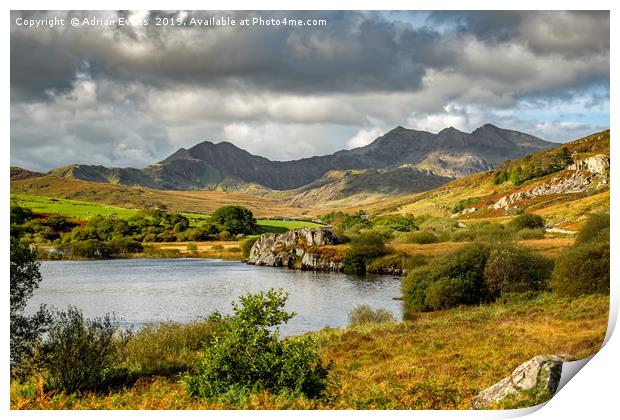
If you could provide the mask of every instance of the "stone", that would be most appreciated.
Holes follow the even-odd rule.
[[[560,380],[563,363],[567,361],[565,358],[555,355],[538,355],[517,367],[512,374],[493,385],[481,391],[474,399],[472,403],[472,407],[478,409],[484,408],[501,402],[507,398],[512,397],[517,397],[521,394],[527,391],[535,393],[548,393],[551,395],[555,394]]]
[[[339,241],[331,230],[324,228],[315,229],[303,228],[294,230],[281,234],[263,234],[253,245],[245,262],[249,264],[276,267],[283,267],[306,270],[333,271],[341,271],[342,265],[339,261],[335,261],[317,251],[318,247],[335,244]]]

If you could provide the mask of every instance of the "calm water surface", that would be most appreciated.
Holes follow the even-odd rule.
[[[399,320],[402,316],[402,302],[394,299],[400,296],[400,281],[390,276],[380,276],[368,278],[331,273],[319,273],[248,265],[238,262],[207,259],[129,259],[100,261],[46,261],[41,264],[42,283],[29,302],[28,310],[33,311],[42,303],[60,308],[72,305],[81,308],[88,317],[101,316],[108,312],[114,312],[124,325],[140,326],[146,323],[166,321],[187,322],[207,315],[216,309],[226,313],[231,313],[231,303],[241,295],[271,288],[281,288],[289,293],[286,309],[298,314],[281,328],[283,334],[296,334],[325,327],[340,327],[347,324],[347,314],[355,305],[366,304],[391,311]]]

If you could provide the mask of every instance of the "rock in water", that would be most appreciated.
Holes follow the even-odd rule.
[[[332,271],[341,271],[342,263],[330,255],[321,251],[320,246],[337,244],[337,238],[331,230],[323,228],[315,229],[303,228],[290,231],[283,234],[264,234],[255,242],[250,251],[249,256],[245,262],[249,264],[277,267],[283,267],[307,270]]]
[[[517,397],[521,394],[528,393],[534,395],[539,395],[543,393],[547,393],[553,395],[557,389],[560,380],[563,363],[567,360],[562,357],[554,355],[539,355],[522,364],[516,368],[510,376],[503,379],[501,381],[482,391],[475,397],[472,403],[472,407],[478,409],[485,408],[493,404],[497,404],[510,397]]]

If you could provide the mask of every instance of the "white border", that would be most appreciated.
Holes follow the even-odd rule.
[[[523,0],[519,2],[502,2],[486,0],[472,0],[465,2],[438,0],[423,2],[388,0],[377,1],[361,0],[353,2],[319,0],[295,3],[279,0],[266,0],[259,2],[232,0],[227,1],[217,0],[206,2],[180,0],[175,2],[158,0],[146,1],[91,1],[87,3],[75,0],[48,2],[38,1],[10,1],[5,3],[8,7],[4,15],[8,20],[8,9],[24,10],[29,9],[47,10],[52,9],[98,10],[115,9],[165,9],[276,10],[429,10],[462,9],[481,10],[519,9],[548,10],[611,10],[611,40],[618,39],[617,2],[591,0],[587,2],[570,0],[560,2],[541,0]],[[607,344],[587,364],[547,405],[529,415],[534,419],[561,418],[587,418],[602,419],[615,417],[619,411],[617,384],[620,368],[617,355],[620,355],[620,344],[616,333],[612,335],[618,311],[618,258],[612,258],[612,303]],[[329,418],[354,416],[360,418],[376,418],[376,416],[430,418],[506,418],[519,416],[532,411],[528,409],[520,412],[440,411],[417,411],[413,413],[396,411],[378,413],[365,411],[327,412],[239,412],[215,412],[211,411],[183,412],[74,412],[20,412],[12,411],[9,415],[21,418],[48,417],[91,418],[103,416],[168,418],[172,416],[222,418],[226,417],[251,418],[279,418],[293,416],[297,418],[324,417]],[[1,144],[5,175],[0,178],[0,195],[3,199],[0,213],[4,216],[0,234],[4,238],[1,251],[4,270],[4,302],[8,307],[8,258],[8,226],[10,145],[9,65],[6,61],[2,69],[3,79],[2,90],[3,98],[2,131],[4,135]],[[617,148],[612,140],[612,179],[611,183],[612,257],[618,248],[618,204],[618,174],[615,159]],[[0,390],[3,411],[9,411],[9,385],[8,362],[1,367],[4,374]],[[8,311],[3,309],[1,327],[3,336],[0,360],[8,360]],[[10,49],[9,37],[10,24],[3,30],[2,57],[8,58]],[[611,42],[611,75],[618,73],[616,44]],[[612,77],[610,110],[617,110],[617,90]],[[618,119],[612,111],[610,124],[615,127]]]

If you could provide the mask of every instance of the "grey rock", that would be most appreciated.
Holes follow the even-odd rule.
[[[325,271],[341,271],[342,264],[327,257],[317,250],[318,247],[336,244],[338,239],[331,230],[324,228],[315,229],[303,228],[290,231],[283,234],[264,234],[255,242],[250,251],[249,256],[245,262],[249,264],[265,266],[294,268],[295,269]]]
[[[500,403],[505,399],[511,397],[516,397],[520,394],[528,391],[538,393],[548,392],[552,395],[556,392],[560,379],[562,370],[562,366],[566,359],[560,356],[554,355],[538,355],[517,367],[510,376],[503,379],[497,383],[481,391],[474,399],[472,403],[472,407],[478,409],[487,407],[492,404]]]

